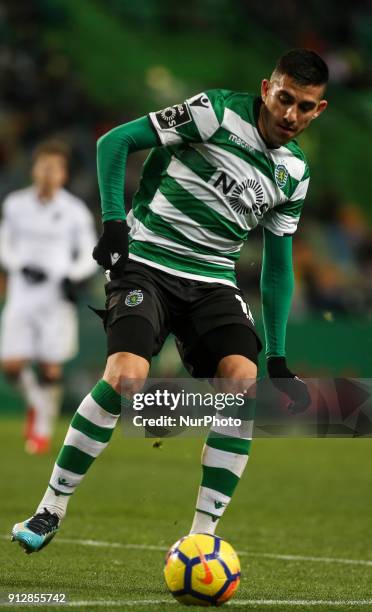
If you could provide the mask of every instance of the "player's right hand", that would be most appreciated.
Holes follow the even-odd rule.
[[[110,220],[103,223],[103,231],[93,252],[93,257],[99,265],[103,267],[105,271],[109,270],[115,276],[120,276],[124,270],[128,259],[129,246],[128,235],[128,227],[125,221],[117,220]]]
[[[47,279],[47,275],[44,270],[36,266],[24,266],[21,271],[26,281],[30,284],[38,284],[45,281]]]

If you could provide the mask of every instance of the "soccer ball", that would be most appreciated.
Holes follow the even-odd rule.
[[[204,606],[221,605],[230,599],[237,590],[240,580],[240,564],[238,556],[230,544],[216,536],[207,534],[192,534],[182,538],[173,545],[166,555],[164,573],[166,584],[172,595],[182,604]]]

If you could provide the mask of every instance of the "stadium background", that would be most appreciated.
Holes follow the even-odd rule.
[[[264,3],[222,0],[191,0],[185,4],[162,0],[141,0],[135,3],[124,0],[20,0],[16,3],[5,0],[0,11],[0,81],[1,93],[0,122],[0,198],[29,182],[30,156],[34,145],[45,137],[59,136],[72,146],[70,189],[89,204],[100,228],[100,210],[95,167],[95,140],[111,127],[176,102],[207,88],[220,87],[258,92],[261,78],[268,75],[279,53],[292,46],[308,46],[321,53],[330,65],[329,110],[299,139],[310,161],[312,180],[300,227],[295,239],[296,292],[288,330],[288,352],[293,369],[305,376],[370,376],[372,297],[372,244],[371,161],[367,135],[372,129],[372,15],[367,1],[328,1],[326,15],[322,1],[314,0],[299,4],[292,0]],[[101,374],[105,346],[103,330],[86,304],[101,305],[103,301],[103,275],[96,276],[80,299],[81,347],[79,356],[66,367],[65,409],[70,411]],[[259,288],[261,237],[259,229],[249,239],[239,265],[239,278],[258,325],[261,330]],[[182,373],[172,338],[159,358],[153,362],[153,376],[176,376]],[[145,153],[138,153],[130,158],[127,176],[127,208],[135,190]],[[0,412],[22,409],[20,398],[0,379]],[[4,297],[5,277],[1,276],[1,293]]]
[[[370,376],[372,333],[372,211],[370,191],[372,155],[368,144],[372,125],[372,13],[369,0],[291,0],[255,2],[244,0],[190,0],[186,3],[162,0],[3,0],[0,6],[0,197],[28,183],[31,150],[40,139],[54,135],[64,137],[73,147],[70,189],[85,199],[100,222],[95,165],[95,143],[98,136],[116,124],[173,103],[211,86],[256,91],[263,76],[268,76],[276,57],[285,49],[306,44],[322,53],[331,66],[330,108],[300,139],[310,161],[312,176],[310,191],[295,244],[296,292],[288,333],[290,364],[306,376]],[[37,555],[25,556],[8,540],[11,525],[34,512],[67,428],[68,414],[60,420],[50,455],[30,457],[23,452],[21,401],[0,378],[1,511],[0,516],[0,592],[66,592],[76,610],[123,610],[125,601],[138,612],[163,612],[170,601],[161,576],[166,548],[189,530],[200,473],[201,439],[173,438],[154,448],[151,439],[124,439],[119,429],[71,503],[67,519],[52,545]],[[233,610],[286,610],[328,612],[332,609],[360,611],[371,610],[371,452],[369,439],[256,439],[246,475],[217,532],[239,550],[242,566],[242,583]],[[98,275],[80,301],[81,353],[66,369],[65,411],[73,411],[103,370],[104,332],[86,304],[100,305],[103,299],[103,275]],[[260,327],[260,312],[258,287],[262,241],[258,231],[247,244],[239,269],[240,279]],[[180,371],[172,339],[153,369],[154,374],[171,377]],[[127,204],[135,188],[144,154],[129,159]]]

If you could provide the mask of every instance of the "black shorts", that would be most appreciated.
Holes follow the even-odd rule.
[[[176,337],[177,347],[184,364],[192,375],[199,378],[209,378],[214,376],[218,362],[225,356],[232,354],[241,354],[257,364],[257,356],[263,346],[255,330],[252,316],[239,289],[218,283],[208,283],[175,276],[142,263],[129,260],[123,277],[109,282],[105,285],[106,295],[105,329],[107,333],[108,355],[118,352],[130,352],[141,356],[151,362],[152,356],[158,354],[168,335],[172,332]]]

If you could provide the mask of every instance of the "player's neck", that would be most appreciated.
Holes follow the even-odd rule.
[[[52,188],[48,186],[36,186],[37,195],[39,200],[42,204],[46,204],[53,200],[58,190],[59,189]]]
[[[260,135],[263,140],[268,148],[278,148],[279,145],[275,144],[271,142],[266,128],[265,113],[266,112],[265,105],[262,103],[260,104],[257,120],[257,128]]]

